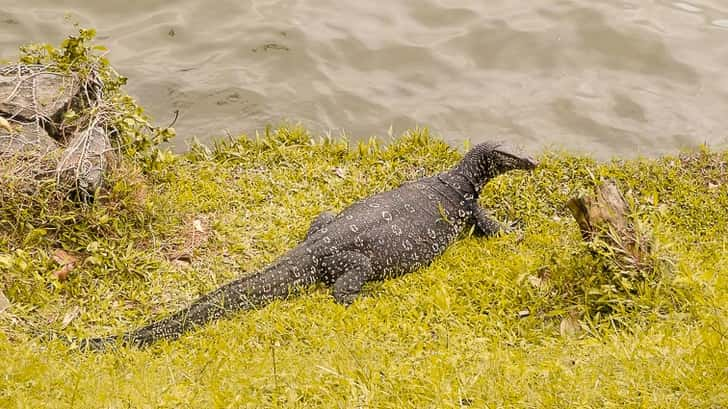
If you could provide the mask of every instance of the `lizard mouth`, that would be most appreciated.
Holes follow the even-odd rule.
[[[532,170],[536,168],[539,164],[537,160],[529,156],[521,155],[505,150],[498,149],[499,153],[505,156],[510,160],[519,165],[516,168],[526,170]]]
[[[527,165],[526,164],[526,169],[531,170],[536,168],[539,164],[539,162],[535,159],[529,156],[530,157],[521,158]]]

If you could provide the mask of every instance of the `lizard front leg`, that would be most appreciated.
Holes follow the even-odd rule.
[[[492,236],[500,232],[508,233],[514,230],[516,223],[502,223],[490,217],[486,210],[474,203],[474,208],[472,213],[475,227],[475,233],[480,236]]]
[[[360,253],[352,251],[345,251],[323,258],[322,265],[326,278],[333,283],[333,296],[336,302],[345,305],[349,305],[358,297],[365,282],[369,280],[373,277],[373,272],[370,260],[368,257]]]

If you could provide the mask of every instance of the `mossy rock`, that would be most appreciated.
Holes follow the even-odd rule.
[[[80,90],[79,80],[77,76],[71,73],[61,73],[50,71],[45,66],[35,65],[16,64],[0,68],[0,115],[28,122],[38,121],[45,122],[59,121]]]
[[[48,135],[44,128],[37,122],[25,123],[6,120],[10,128],[0,127],[0,157],[45,155],[60,148],[58,143]]]
[[[32,190],[37,178],[48,176],[57,180],[59,188],[78,193],[73,196],[85,200],[92,198],[95,192],[102,184],[110,164],[114,162],[115,153],[106,131],[103,117],[96,118],[91,114],[80,117],[75,111],[93,107],[101,103],[89,89],[90,85],[82,86],[78,75],[72,72],[62,73],[54,71],[54,66],[16,64],[0,69],[0,118],[3,126],[0,130],[0,156],[20,161],[15,173],[21,173],[28,178],[27,190]]]

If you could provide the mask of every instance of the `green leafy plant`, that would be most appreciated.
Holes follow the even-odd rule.
[[[127,78],[119,74],[112,66],[106,57],[107,49],[103,46],[93,44],[97,32],[93,29],[78,28],[78,35],[70,35],[57,47],[47,44],[33,44],[20,47],[20,63],[45,66],[50,70],[77,74],[84,85],[100,96],[100,104],[96,106],[83,106],[67,111],[64,121],[70,122],[78,120],[79,116],[97,117],[102,116],[112,136],[112,141],[121,152],[139,162],[147,169],[154,169],[170,159],[169,155],[160,151],[158,145],[174,137],[175,131],[170,127],[158,127],[151,125],[150,119],[144,112],[143,108],[130,96],[124,92],[123,87],[127,82]]]

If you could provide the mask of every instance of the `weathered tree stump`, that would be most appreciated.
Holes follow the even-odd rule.
[[[632,211],[613,180],[607,180],[595,188],[595,194],[590,196],[583,196],[571,198],[567,204],[579,226],[583,239],[593,245],[594,250],[600,249],[605,251],[595,251],[602,255],[610,258],[609,262],[615,264],[620,273],[632,276],[652,269],[652,240],[642,229],[638,228],[632,218]]]

